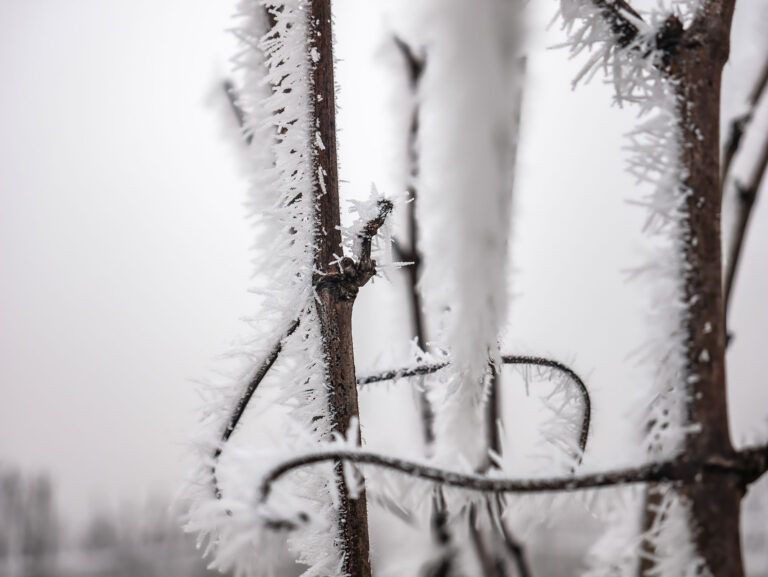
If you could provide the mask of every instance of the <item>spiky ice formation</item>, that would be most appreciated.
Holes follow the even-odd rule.
[[[301,447],[312,446],[330,437],[323,354],[312,284],[314,260],[314,192],[316,175],[313,169],[310,73],[316,62],[309,42],[308,0],[242,0],[237,14],[242,23],[235,32],[241,47],[234,61],[241,76],[240,104],[244,112],[246,132],[254,136],[249,151],[253,166],[250,204],[256,232],[257,267],[270,273],[254,291],[261,296],[259,312],[250,320],[254,337],[242,345],[243,364],[247,367],[240,377],[206,391],[205,412],[197,445],[198,466],[184,494],[189,503],[187,528],[198,533],[215,568],[234,570],[237,575],[269,575],[281,558],[274,544],[287,542],[294,558],[307,567],[304,576],[341,574],[341,555],[338,547],[334,501],[335,482],[332,471],[319,468],[299,473],[298,477],[283,486],[281,494],[269,508],[254,501],[259,472],[278,456],[285,457]],[[277,445],[269,451],[222,446],[224,431],[255,372],[279,341],[283,347],[275,368],[280,374],[276,403],[286,422]],[[274,517],[291,518],[300,512],[310,520],[287,535],[275,529]],[[301,319],[297,329],[286,338],[296,319]],[[261,395],[258,390],[251,402],[258,403]]]

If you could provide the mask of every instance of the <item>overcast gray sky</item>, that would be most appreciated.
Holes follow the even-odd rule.
[[[239,317],[256,312],[255,299],[247,294],[251,272],[250,233],[243,206],[247,189],[235,129],[217,84],[225,75],[235,43],[227,33],[235,3],[200,0],[0,0],[0,447],[0,460],[33,471],[49,471],[57,482],[66,514],[81,518],[88,509],[174,491],[184,472],[185,444],[193,428],[199,403],[194,382],[216,370],[233,340],[247,332]],[[627,390],[648,378],[648,369],[626,358],[645,338],[644,308],[647,303],[642,285],[626,282],[623,270],[643,262],[642,210],[625,204],[637,189],[623,170],[622,135],[634,125],[633,112],[610,107],[610,90],[598,79],[572,93],[569,83],[579,67],[563,51],[545,49],[562,39],[557,27],[543,32],[556,3],[536,2],[516,204],[513,291],[508,347],[571,360],[590,380],[595,396],[594,462],[611,460],[634,433],[627,419]],[[382,188],[396,186],[386,114],[393,88],[386,74],[388,57],[373,1],[337,1],[342,176],[347,194],[366,192],[373,180]],[[755,215],[731,317],[737,338],[729,354],[733,424],[737,437],[748,432],[768,436],[768,389],[765,385],[768,276],[768,210],[762,201]],[[400,296],[380,281],[362,296],[355,321],[360,367],[385,359],[392,340],[407,338]],[[727,110],[735,111],[768,47],[760,24],[767,16],[755,0],[740,0],[732,65],[727,74]],[[399,437],[381,434],[392,417],[384,408],[404,398],[378,392],[362,396],[366,434],[372,442],[397,444]],[[376,331],[367,330],[372,319],[387,317]],[[515,403],[506,408],[514,429]]]

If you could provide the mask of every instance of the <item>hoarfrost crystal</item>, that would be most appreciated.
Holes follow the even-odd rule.
[[[274,497],[271,508],[256,502],[254,493],[260,468],[303,447],[310,446],[330,437],[323,356],[312,287],[314,255],[314,220],[313,189],[317,176],[313,170],[311,145],[318,138],[311,131],[309,88],[313,47],[308,44],[307,0],[242,0],[238,12],[243,24],[235,32],[242,50],[234,60],[242,77],[240,104],[245,114],[246,131],[254,137],[249,150],[253,163],[251,207],[258,233],[259,267],[270,271],[268,286],[257,289],[263,305],[251,322],[255,338],[245,345],[244,363],[250,368],[238,380],[210,390],[198,448],[200,464],[186,491],[190,504],[187,526],[206,540],[213,567],[235,570],[236,575],[269,575],[278,560],[272,559],[275,542],[285,542],[285,532],[275,534],[276,503],[283,521],[301,513],[309,520],[290,533],[286,543],[298,561],[307,566],[305,576],[340,574],[341,559],[337,541],[333,496],[335,485],[331,470],[314,469],[301,472]],[[255,367],[264,363],[271,349],[282,340],[282,352],[278,362],[290,365],[290,371],[283,371],[277,401],[283,406],[288,424],[272,454],[229,446],[221,456],[226,456],[226,471],[219,471],[222,437]],[[285,336],[298,318],[302,320],[291,336]]]

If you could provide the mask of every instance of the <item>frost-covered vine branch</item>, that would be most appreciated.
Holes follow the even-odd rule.
[[[382,199],[377,201],[378,212],[377,216],[367,222],[358,234],[361,245],[360,253],[357,257],[358,263],[365,263],[366,268],[374,267],[375,274],[375,262],[371,260],[372,242],[381,227],[385,224],[386,220],[393,210],[393,202],[387,199]]]
[[[329,418],[330,432],[345,434],[359,416],[352,331],[352,310],[359,287],[375,274],[371,260],[363,261],[364,253],[356,263],[351,257],[337,258],[343,251],[341,231],[336,118],[336,89],[334,71],[333,18],[330,0],[310,0],[300,6],[306,12],[308,37],[304,55],[310,62],[309,79],[311,88],[308,99],[311,152],[313,211],[312,233],[314,246],[312,283],[324,365],[324,380],[327,391],[325,413]],[[363,577],[371,576],[367,505],[364,493],[354,500],[348,497],[341,462],[337,461],[334,467],[336,482],[340,497],[335,514],[335,526],[340,554],[342,573]]]
[[[332,461],[343,461],[358,465],[369,465],[398,472],[408,476],[437,483],[444,486],[484,493],[534,493],[572,491],[651,482],[658,483],[693,482],[703,476],[720,475],[737,477],[744,487],[754,482],[768,470],[768,445],[742,450],[729,460],[717,458],[699,461],[691,460],[683,457],[637,467],[573,476],[537,479],[505,478],[453,471],[418,462],[361,450],[347,449],[332,449],[301,455],[285,460],[265,474],[258,489],[258,500],[263,503],[269,498],[273,484],[292,471],[317,464]]]
[[[426,65],[426,57],[418,57],[408,44],[396,36],[393,36],[393,43],[401,56],[405,67],[410,95],[411,107],[406,146],[406,170],[408,182],[406,187],[411,200],[406,209],[409,243],[408,247],[397,238],[393,240],[393,247],[399,261],[411,263],[404,270],[408,277],[408,296],[413,327],[413,335],[419,348],[426,350],[427,337],[425,317],[421,291],[418,285],[422,267],[422,256],[418,246],[419,227],[416,215],[417,191],[415,182],[418,175],[418,156],[417,147],[419,124],[418,90]],[[434,425],[434,410],[424,387],[420,387],[417,391],[423,438],[426,445],[430,449],[435,440]]]
[[[218,483],[216,471],[218,460],[221,455],[223,448],[237,427],[253,395],[278,358],[286,340],[295,332],[300,323],[300,319],[293,321],[284,335],[276,342],[249,382],[242,394],[238,399],[228,420],[221,434],[220,442],[216,447],[212,456],[213,463],[212,468],[212,477],[214,492],[217,498],[221,498],[222,494]]]
[[[580,398],[582,406],[582,417],[578,442],[579,448],[583,452],[586,448],[588,442],[591,420],[591,399],[586,385],[579,375],[572,369],[559,361],[542,357],[521,355],[501,355],[502,364],[512,365],[531,366],[551,369],[563,374],[575,386]],[[363,386],[380,382],[395,380],[434,373],[449,366],[449,361],[427,364],[384,371],[357,378],[358,385]]]

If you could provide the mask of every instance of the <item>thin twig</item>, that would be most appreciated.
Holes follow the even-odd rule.
[[[379,212],[376,217],[367,222],[357,237],[362,241],[359,253],[355,258],[346,256],[335,261],[335,268],[325,271],[319,271],[314,274],[313,284],[316,291],[330,287],[343,301],[354,302],[359,290],[376,274],[376,262],[371,258],[372,244],[373,239],[383,225],[393,209],[393,203],[389,200],[383,199],[378,201]]]
[[[216,472],[219,458],[225,445],[237,427],[250,401],[258,387],[276,361],[286,340],[295,332],[300,323],[300,318],[292,322],[285,334],[280,337],[256,371],[238,400],[221,435],[220,442],[212,454],[213,464],[211,469],[214,492],[218,500],[223,496],[218,483]]]
[[[506,355],[501,357],[503,364],[547,367],[560,372],[566,375],[571,382],[576,385],[578,391],[581,398],[583,412],[578,444],[582,455],[586,449],[589,435],[591,420],[591,400],[590,395],[585,383],[575,371],[566,365],[558,361],[541,357],[531,356],[516,356]],[[581,455],[578,460],[581,461]]]
[[[377,204],[379,211],[378,215],[370,221],[368,221],[358,235],[361,241],[361,250],[358,259],[361,262],[371,262],[372,241],[380,229],[385,223],[387,218],[391,213],[393,209],[393,203],[387,199],[380,199]]]
[[[585,451],[588,440],[591,422],[591,401],[588,389],[578,374],[569,367],[558,361],[541,357],[532,356],[502,355],[502,364],[534,366],[549,368],[565,374],[576,386],[582,401],[583,414],[578,443],[581,453]],[[362,386],[374,383],[434,373],[448,366],[449,362],[444,362],[420,365],[405,368],[386,371],[358,378],[358,385]]]
[[[441,362],[437,363],[425,364],[398,369],[389,370],[364,376],[358,377],[357,382],[358,386],[363,386],[375,383],[423,375],[431,374],[449,366],[450,362]]]

